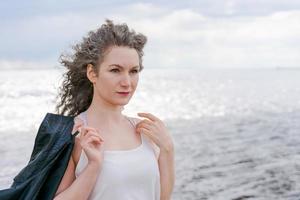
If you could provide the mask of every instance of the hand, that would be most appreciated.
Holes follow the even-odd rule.
[[[148,118],[137,123],[136,127],[136,131],[140,133],[141,132],[150,138],[160,149],[160,151],[169,151],[173,149],[173,142],[171,136],[168,131],[163,122],[157,117],[150,113],[138,113],[138,117],[139,116],[146,118]]]
[[[102,165],[101,164],[103,160],[104,145],[104,141],[100,136],[100,135],[99,131],[94,128],[90,127],[85,127],[83,121],[79,118],[75,118],[74,120],[74,124],[72,132],[73,133],[77,131],[77,129],[80,133],[79,138],[80,147],[81,146],[87,156],[89,163],[100,165]]]
[[[79,129],[80,134],[80,144],[82,148],[86,154],[88,159],[89,164],[96,164],[100,166],[102,164],[104,156],[104,141],[100,136],[100,132],[94,128],[85,126],[84,126]]]

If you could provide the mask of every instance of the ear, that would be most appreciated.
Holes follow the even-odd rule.
[[[87,75],[86,73],[88,79],[93,83],[95,83],[97,78],[97,75],[94,69],[94,66],[92,64],[88,64],[87,67],[87,73],[86,71]]]

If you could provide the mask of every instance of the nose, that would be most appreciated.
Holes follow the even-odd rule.
[[[122,86],[129,86],[131,82],[130,76],[126,74],[122,76],[121,83]]]

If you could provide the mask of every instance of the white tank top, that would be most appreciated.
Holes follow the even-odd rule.
[[[104,150],[104,158],[101,171],[98,177],[95,185],[89,197],[89,200],[160,200],[160,177],[158,163],[153,149],[147,138],[141,134],[142,144],[136,148],[128,150],[114,150],[112,151]],[[87,157],[83,150],[82,151],[75,172],[76,179],[84,169],[87,164]],[[87,125],[86,111],[78,115],[83,120],[85,125]],[[129,118],[127,118],[135,128],[135,123]]]

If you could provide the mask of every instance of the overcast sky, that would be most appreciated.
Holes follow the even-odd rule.
[[[257,68],[272,67],[300,67],[300,0],[206,0],[196,1],[192,0],[154,1],[147,1],[111,0],[106,2],[97,0],[90,1],[70,0],[25,0],[0,1],[0,68],[27,67],[51,67],[58,66],[58,58],[61,53],[70,51],[70,46],[81,40],[82,36],[85,36],[88,31],[96,29],[108,18],[118,23],[126,22],[129,26],[139,32],[143,33],[149,38],[145,50],[144,67],[163,68],[214,68],[237,67],[242,68],[253,67]]]

